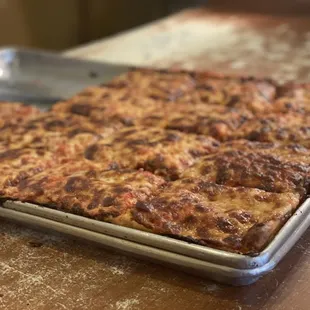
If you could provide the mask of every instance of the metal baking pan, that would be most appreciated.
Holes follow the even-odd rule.
[[[35,104],[42,108],[46,108],[57,101],[68,98],[72,96],[86,87],[107,82],[117,75],[128,71],[129,67],[99,62],[85,61],[66,57],[62,55],[38,50],[11,48],[0,49],[0,101],[18,101]]]
[[[180,268],[184,271],[195,274],[224,283],[234,285],[249,285],[274,268],[277,264],[293,246],[306,230],[310,223],[310,198],[298,208],[298,209],[286,223],[267,247],[258,256],[252,257],[228,252],[177,240],[167,237],[106,223],[32,204],[13,201],[6,201],[0,209],[0,216],[43,228],[50,229],[92,241],[150,260],[169,265],[176,268]]]
[[[121,250],[130,254],[176,267],[188,272],[233,285],[247,285],[254,282],[260,277],[275,267],[306,230],[310,223],[310,200],[307,200],[287,222],[273,240],[260,255],[253,257],[231,253],[137,230],[106,223],[59,211],[27,203],[5,201],[0,209],[0,216],[22,222],[31,225],[54,230],[78,237],[97,242],[106,246]],[[36,104],[42,108],[49,107],[53,102],[67,98],[88,86],[107,82],[113,77],[128,71],[128,67],[79,60],[40,51],[9,48],[0,50],[0,100],[16,100]]]

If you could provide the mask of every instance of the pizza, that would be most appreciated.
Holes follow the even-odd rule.
[[[222,141],[229,140],[233,134],[245,121],[253,118],[253,114],[247,110],[244,111],[235,109],[227,108],[223,106],[215,105],[208,105],[198,104],[194,105],[182,104],[172,104],[161,107],[161,108],[146,114],[142,119],[137,121],[137,124],[144,126],[156,127],[160,127],[168,129],[176,130],[187,133],[193,133],[202,135],[211,136],[218,140]]]
[[[49,152],[42,150],[36,150],[29,148],[21,148],[19,149],[11,149],[1,150],[0,155],[0,189],[1,193],[6,186],[16,186],[21,180],[29,177],[34,175],[39,172],[40,172],[49,167],[55,166],[59,160],[59,159]]]
[[[289,82],[279,87],[278,92],[277,100],[275,102],[273,110],[276,112],[283,112],[287,113],[293,112],[297,112],[306,114],[310,112],[310,83],[297,83]]]
[[[13,102],[0,102],[0,133],[2,129],[3,129],[28,120],[34,117],[35,117],[41,113],[40,110],[33,106],[28,106],[21,103]]]
[[[116,87],[130,89],[134,89],[136,95],[140,98],[149,98],[160,101],[194,104],[221,105],[229,107],[248,109],[254,112],[258,112],[269,111],[272,107],[272,101],[275,97],[276,93],[276,83],[269,79],[257,79],[253,77],[239,77],[227,76],[206,72],[175,71],[169,70],[139,69],[141,70],[133,70],[128,73],[114,79],[109,85]]]
[[[132,212],[132,217],[134,221],[151,231],[160,234],[228,251],[251,255],[259,253],[274,236],[282,225],[292,214],[299,204],[300,198],[298,194],[292,193],[271,193],[256,188],[236,187],[230,187],[209,182],[197,177],[198,178],[183,178],[167,185],[156,197],[143,201],[137,201]]]
[[[8,145],[21,144],[29,143],[34,139],[41,136],[52,133],[60,133],[66,137],[71,138],[79,134],[88,134],[100,136],[107,136],[115,130],[113,127],[107,127],[92,123],[87,118],[80,116],[60,113],[56,114],[52,112],[46,112],[23,122],[8,126],[4,128],[0,129],[0,143],[4,143]]]
[[[289,192],[300,193],[302,199],[308,192],[310,172],[309,161],[306,154],[298,156],[295,152],[295,156],[288,155],[280,148],[275,145],[270,145],[257,150],[250,142],[246,143],[233,143],[225,144],[218,148],[216,153],[203,157],[195,164],[184,172],[182,177],[199,177],[206,181],[227,186],[235,187],[240,186],[252,188],[256,188],[275,193]],[[289,152],[289,148],[285,151]]]
[[[212,138],[193,134],[191,135],[176,131],[153,127],[137,127],[126,128],[118,131],[105,138],[89,146],[85,151],[84,155],[86,159],[103,164],[107,162],[107,167],[112,165],[116,168],[128,168],[137,169],[141,168],[147,171],[150,171],[172,180],[178,178],[181,172],[192,165],[201,157],[215,151],[219,144],[219,142]]]
[[[294,163],[306,165],[310,165],[310,149],[306,148],[299,144],[295,144],[293,143],[289,144],[285,144],[273,142],[263,142],[243,140],[242,139],[238,140],[234,140],[221,144],[221,150],[229,150],[236,149],[242,151],[253,152],[257,154],[270,155],[276,156],[280,161],[287,163]]]
[[[28,201],[53,207],[53,208],[96,219],[110,222],[123,224],[130,220],[130,213],[137,201],[143,201],[154,196],[156,193],[165,183],[164,179],[149,172],[141,170],[120,170],[116,171],[102,170],[100,166],[86,161],[74,162],[66,163],[55,169],[48,169],[30,178],[26,178],[19,182],[16,187],[8,187],[4,189],[3,197],[4,196],[23,201]]]
[[[1,108],[0,110],[1,120],[8,120],[17,122],[24,121],[33,117],[36,116],[41,113],[39,109],[33,106],[27,105],[21,103],[15,102],[0,102],[0,106]]]
[[[246,139],[251,141],[268,142],[274,142],[284,144],[297,144],[309,148],[310,146],[310,115],[302,113],[290,112],[292,113],[272,113],[260,116],[245,122],[231,135],[231,139]]]
[[[143,118],[146,113],[156,110],[163,102],[146,97],[139,97],[135,88],[127,88],[120,85],[109,85],[111,84],[94,87],[90,87],[66,101],[55,104],[52,109],[57,113],[67,113],[87,117],[91,122],[100,126],[108,126],[116,128],[126,127],[135,125],[137,120]]]
[[[273,80],[253,77],[230,76],[209,72],[143,69],[136,68],[102,85],[89,87],[68,99],[57,103],[48,111],[43,112],[31,106],[6,102],[0,103],[0,198],[28,202],[94,219],[170,237],[230,252],[256,256],[267,246],[287,220],[307,197],[310,183],[310,84],[289,83],[282,85]]]

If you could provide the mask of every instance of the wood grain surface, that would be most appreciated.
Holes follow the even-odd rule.
[[[174,67],[182,67],[190,69],[221,71],[227,73],[235,73],[274,77],[279,80],[310,80],[310,16],[277,16],[248,13],[235,14],[224,12],[219,13],[205,9],[191,9],[143,27],[79,48],[67,52],[68,55],[88,59],[141,66]]]
[[[309,230],[278,266],[270,273],[251,286],[245,287],[230,287],[179,272],[157,265],[141,261],[77,240],[71,239],[52,233],[44,233],[0,220],[0,309],[16,310],[23,309],[163,309],[243,309],[304,310],[309,309],[310,297],[308,290],[310,273],[310,233]],[[87,59],[140,64],[138,65],[182,66],[200,69],[216,69],[224,71],[266,75],[287,79],[294,78],[309,79],[310,53],[310,18],[300,17],[273,17],[260,15],[230,15],[197,9],[186,11],[145,27],[71,51],[66,54]]]

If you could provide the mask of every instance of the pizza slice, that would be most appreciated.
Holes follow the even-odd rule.
[[[230,151],[234,149],[242,151],[250,152],[254,152],[258,154],[269,155],[273,155],[283,162],[288,163],[294,163],[306,165],[310,165],[310,150],[298,144],[287,144],[267,142],[260,142],[244,140],[233,140],[221,144],[221,150]]]
[[[244,122],[230,137],[231,140],[238,139],[245,139],[253,141],[266,142],[277,142],[283,144],[298,144],[307,148],[310,147],[310,119],[309,115],[298,113],[274,113],[261,116],[255,119]]]
[[[13,135],[10,139],[15,140],[8,143],[0,142],[0,184],[4,186],[12,184],[16,184],[21,180],[34,175],[46,169],[60,165],[67,162],[82,159],[88,146],[96,142],[101,138],[96,134],[85,132],[79,133],[71,137],[61,132],[30,131],[32,132],[27,132],[23,135]]]
[[[258,79],[250,77],[226,76],[208,72],[199,72],[175,70],[136,69],[116,78],[109,84],[120,89],[135,88],[135,94],[141,98],[150,98],[165,102],[173,102],[195,104],[208,104],[223,105],[228,107],[248,109],[256,113],[268,111],[272,108],[272,101],[275,97],[276,91],[276,83],[268,79]]]
[[[221,141],[227,140],[245,121],[253,118],[253,114],[248,111],[242,111],[235,109],[231,109],[224,106],[199,104],[193,105],[174,103],[176,104],[169,104],[146,115],[136,123],[143,126],[158,127],[180,131],[186,133],[192,133],[210,136]]]
[[[83,116],[88,118],[89,122],[99,126],[112,127],[119,129],[119,128],[132,126],[136,124],[136,120],[142,118],[145,114],[158,108],[158,103],[154,103],[154,101],[142,98],[136,99],[129,96],[123,100],[109,99],[91,101],[90,99],[72,98],[74,99],[64,102],[60,102],[53,106],[53,111],[56,113],[66,113]]]
[[[250,77],[232,77],[216,78],[207,76],[206,78],[201,78],[197,80],[196,88],[197,89],[180,100],[182,102],[196,103],[220,105],[230,108],[234,108],[246,110],[249,110],[255,114],[268,112],[273,109],[273,99],[275,98],[276,90],[276,86],[272,81],[266,80],[261,80]]]
[[[121,130],[104,139],[99,140],[98,142],[89,146],[85,151],[85,158],[94,162],[103,164],[107,163],[110,167],[112,162],[115,168],[132,168],[136,169],[143,168],[143,169],[165,177],[168,179],[176,179],[184,169],[191,166],[200,157],[215,151],[219,144],[216,140],[210,137],[206,137],[192,134],[185,134],[177,131],[158,128],[132,127],[130,128]]]
[[[95,124],[90,123],[87,118],[81,116],[65,114],[56,114],[51,112],[47,112],[22,123],[7,127],[0,130],[0,142],[1,144],[11,148],[32,147],[32,146],[36,147],[53,146],[54,142],[57,144],[57,140],[62,140],[65,144],[65,140],[76,140],[84,138],[85,141],[88,137],[92,141],[111,134],[115,129],[112,127],[105,127]]]
[[[130,211],[138,200],[143,201],[152,197],[166,182],[160,177],[156,176],[149,172],[125,170],[111,171],[102,170],[100,166],[86,161],[77,161],[65,164],[54,169],[50,169],[23,180],[14,187],[7,188],[2,194],[3,197],[45,205],[62,211],[123,225],[129,218]]]
[[[50,152],[43,150],[36,150],[28,148],[22,148],[18,149],[11,149],[1,150],[0,155],[0,191],[2,192],[3,188],[7,187],[14,186],[20,182],[20,181],[38,173],[48,168],[53,167],[58,164],[59,164],[60,160],[59,158]]]
[[[283,192],[290,192],[299,193],[302,199],[308,191],[310,171],[309,161],[307,158],[308,150],[301,154],[297,152],[291,151],[292,156],[290,156],[290,150],[276,145],[266,147],[262,149],[257,148],[249,143],[234,142],[225,144],[218,148],[216,153],[203,157],[194,165],[183,173],[182,177],[199,177],[206,181],[227,186],[237,187],[241,186],[261,189],[270,192],[282,193]]]
[[[295,193],[272,193],[257,189],[242,187],[229,187],[208,182],[203,179],[198,178],[185,178],[171,183],[152,199],[137,201],[131,213],[132,220],[151,232],[172,237],[231,252],[235,252],[253,256],[263,250],[298,206],[300,201],[300,196]],[[130,222],[123,224],[131,226]]]

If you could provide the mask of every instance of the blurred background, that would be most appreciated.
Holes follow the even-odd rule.
[[[62,50],[114,34],[168,15],[187,7],[200,6],[204,5],[213,10],[238,11],[251,11],[259,13],[286,14],[303,14],[310,11],[310,0],[275,0],[271,1],[261,0],[257,2],[244,0],[155,0],[54,0],[0,0],[0,46],[14,45],[55,50]]]

